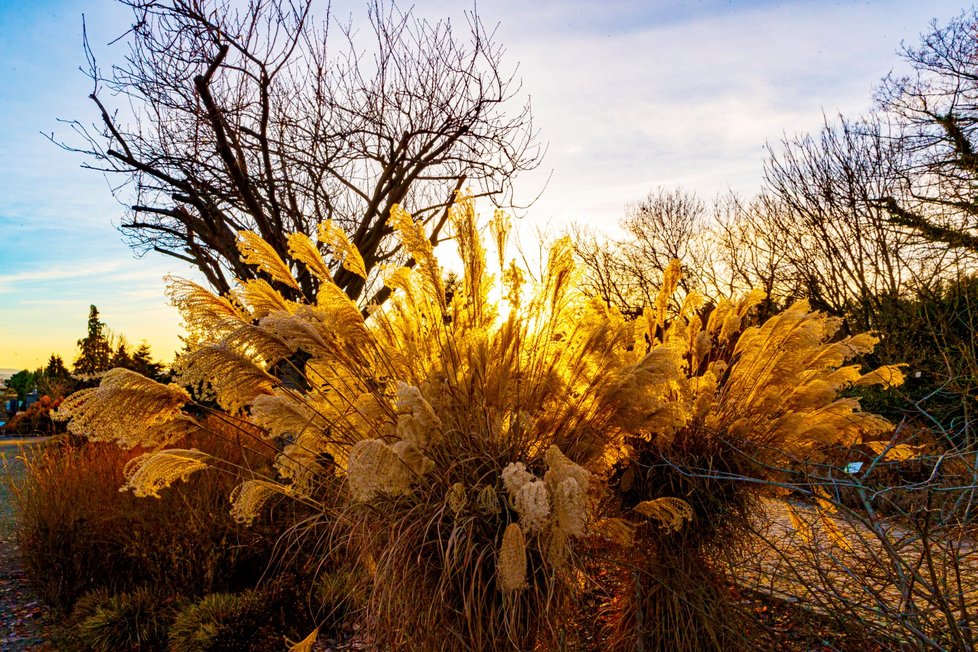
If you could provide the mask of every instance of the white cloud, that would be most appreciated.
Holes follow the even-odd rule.
[[[0,293],[11,292],[18,286],[66,280],[79,280],[90,277],[107,275],[116,272],[124,265],[120,259],[85,263],[74,267],[55,267],[34,269],[0,275]]]
[[[810,2],[738,3],[735,9],[722,3],[669,3],[643,15],[640,3],[625,3],[619,15],[635,20],[630,29],[611,29],[618,4],[600,7],[592,2],[552,3],[525,18],[515,16],[520,9],[507,5],[500,33],[512,57],[520,60],[524,87],[532,93],[535,113],[544,138],[552,144],[542,171],[526,176],[524,195],[534,195],[552,168],[554,174],[547,192],[530,214],[542,212],[542,218],[570,215],[592,221],[613,221],[620,215],[622,205],[658,184],[680,184],[709,197],[730,188],[751,194],[760,186],[765,141],[777,141],[783,135],[818,129],[824,112],[858,114],[870,109],[873,84],[899,62],[895,54],[901,39],[914,40],[935,13],[948,17],[959,12],[959,6],[948,2],[923,5],[906,1],[898,3],[839,3]]]

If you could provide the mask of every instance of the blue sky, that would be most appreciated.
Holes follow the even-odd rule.
[[[497,34],[532,100],[536,124],[549,149],[541,169],[520,179],[518,200],[535,196],[549,179],[545,192],[523,220],[524,227],[545,224],[558,229],[574,220],[611,227],[625,206],[658,185],[681,185],[708,197],[730,189],[749,195],[759,187],[765,141],[818,128],[823,113],[857,115],[868,109],[874,84],[899,62],[895,53],[902,40],[915,41],[933,17],[942,23],[966,7],[959,2],[899,0],[887,2],[746,1],[658,2],[575,0],[529,3],[516,0],[481,1],[478,8],[486,24],[500,23]],[[90,39],[103,66],[122,53],[107,43],[127,30],[128,10],[106,0],[0,1],[0,243],[0,368],[37,367],[53,351],[73,360],[75,341],[84,334],[89,304],[97,305],[110,328],[136,342],[146,338],[158,356],[168,361],[178,344],[179,318],[163,297],[163,274],[188,272],[176,261],[152,255],[136,261],[115,228],[124,213],[102,175],[78,168],[84,159],[55,147],[41,133],[70,139],[70,131],[58,118],[97,119],[87,95],[91,84],[82,74],[81,15],[86,15]],[[462,18],[457,0],[419,0],[416,9],[421,16]],[[361,2],[333,2],[341,13],[362,17]]]

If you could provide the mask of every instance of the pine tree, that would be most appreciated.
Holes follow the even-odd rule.
[[[50,379],[65,379],[69,377],[70,373],[66,367],[60,355],[52,354],[44,370],[44,375]]]
[[[76,382],[65,365],[63,359],[58,355],[52,353],[46,366],[36,372],[36,385],[39,392],[42,396],[47,396],[55,400],[68,395],[74,388]]]
[[[132,370],[136,370],[134,360],[128,349],[128,341],[124,336],[120,336],[118,340],[118,347],[112,357],[109,366],[112,368],[120,367]]]
[[[162,380],[164,364],[153,361],[150,347],[148,343],[143,341],[132,356],[133,370],[143,375],[158,381]]]
[[[79,356],[74,363],[74,370],[75,374],[94,375],[103,373],[109,369],[112,355],[112,349],[107,332],[106,324],[99,320],[99,314],[97,306],[91,305],[88,323],[88,336],[78,340],[77,344],[81,351]]]

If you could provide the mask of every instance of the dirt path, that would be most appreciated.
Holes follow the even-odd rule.
[[[45,632],[50,623],[50,618],[42,603],[30,589],[21,565],[14,532],[14,515],[7,480],[16,477],[23,472],[22,461],[16,458],[21,454],[21,441],[0,440],[0,494],[0,651],[36,650],[43,647],[46,640]]]

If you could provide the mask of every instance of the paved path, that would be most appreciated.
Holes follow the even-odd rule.
[[[21,566],[15,538],[14,517],[7,480],[23,472],[22,462],[16,458],[21,454],[21,441],[0,439],[0,454],[4,459],[0,461],[0,651],[36,650],[44,646],[46,629],[50,623],[47,611],[30,589]]]
[[[757,522],[757,545],[750,555],[736,561],[732,570],[739,583],[749,588],[802,604],[822,613],[845,614],[891,635],[905,636],[914,629],[924,635],[939,636],[946,632],[948,619],[960,622],[964,613],[974,627],[978,621],[978,552],[970,540],[946,541],[930,546],[929,555],[915,534],[888,521],[871,522],[835,517],[826,525],[811,506],[771,499],[765,503],[765,513]]]

